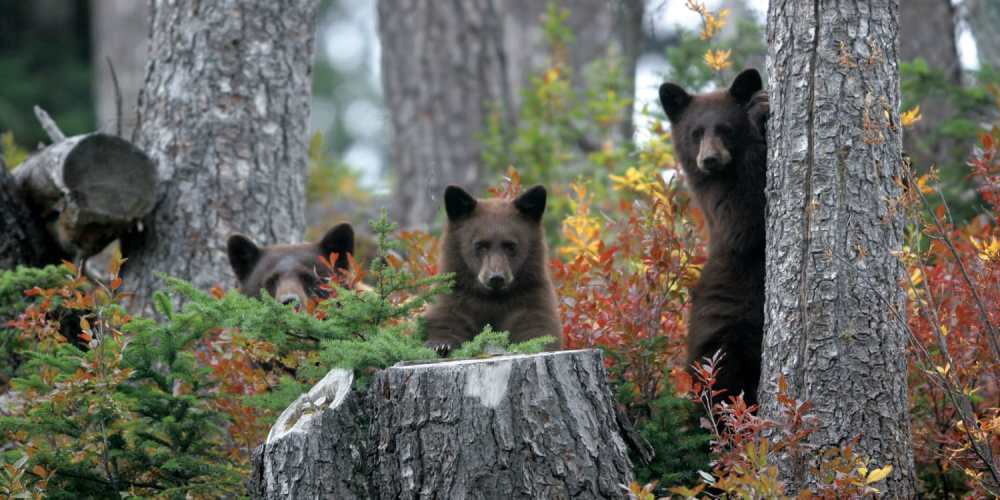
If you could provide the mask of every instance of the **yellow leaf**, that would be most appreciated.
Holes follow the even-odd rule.
[[[918,105],[905,112],[901,115],[901,123],[903,127],[910,127],[914,124],[922,119],[919,105]]]
[[[994,236],[992,236],[989,242],[979,240],[974,237],[970,236],[970,240],[977,251],[980,259],[986,263],[1000,260],[1000,241]]]
[[[917,182],[918,189],[925,194],[931,194],[934,192],[934,188],[929,185],[930,181],[934,179],[930,174],[925,174],[918,177]]]
[[[891,472],[893,468],[891,464],[884,467],[871,471],[871,473],[866,475],[865,484],[872,484],[880,481],[888,477]]]
[[[732,63],[729,59],[731,55],[731,50],[717,50],[709,49],[704,56],[704,60],[709,67],[715,71],[721,71],[730,67]]]

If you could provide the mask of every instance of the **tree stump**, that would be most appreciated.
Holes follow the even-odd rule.
[[[365,394],[349,390],[351,374],[335,369],[284,412],[254,456],[254,472],[249,485],[254,498],[405,498],[409,499],[450,498],[620,498],[633,476],[626,446],[622,440],[601,354],[594,349],[529,355],[516,355],[482,359],[398,365],[378,373]]]
[[[156,171],[151,159],[129,142],[118,137],[101,133],[92,133],[62,139],[33,154],[13,171],[13,176],[19,189],[37,215],[44,220],[48,231],[67,257],[78,259],[88,257],[100,251],[116,238],[131,228],[153,208]]]

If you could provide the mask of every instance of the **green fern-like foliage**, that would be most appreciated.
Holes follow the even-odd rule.
[[[90,318],[81,329],[92,338],[85,350],[66,342],[49,352],[31,352],[22,377],[13,380],[13,387],[24,397],[24,408],[12,416],[0,418],[0,434],[14,436],[25,446],[9,451],[5,461],[13,461],[20,453],[29,453],[33,474],[48,476],[47,495],[51,498],[120,498],[124,496],[153,496],[178,499],[188,496],[238,494],[242,489],[240,472],[224,454],[226,418],[210,405],[215,395],[207,368],[196,361],[193,349],[203,332],[181,330],[147,321],[136,321],[119,330],[126,315],[120,304],[96,299],[96,307],[84,316]]]
[[[698,480],[697,470],[710,470],[710,448],[711,434],[700,427],[699,420],[704,412],[687,398],[676,396],[669,382],[669,373],[664,373],[665,385],[655,399],[648,405],[648,415],[636,421],[636,429],[653,448],[655,455],[651,463],[644,465],[634,456],[636,478],[642,484],[657,481],[658,492],[666,494],[666,488],[673,486],[691,484]],[[629,382],[619,382],[617,399],[627,405],[633,400],[634,389]]]
[[[464,343],[457,349],[452,352],[449,357],[457,359],[481,357],[499,354],[532,354],[544,351],[545,347],[556,339],[550,336],[546,336],[528,340],[520,343],[511,343],[509,339],[509,332],[503,331],[494,331],[491,326],[487,325],[482,332],[471,340]]]

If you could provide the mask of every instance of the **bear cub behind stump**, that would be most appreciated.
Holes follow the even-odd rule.
[[[765,197],[766,149],[765,122],[769,114],[769,104],[759,73],[752,68],[741,72],[728,89],[693,96],[674,83],[664,83],[659,90],[660,101],[671,124],[674,148],[695,201],[704,214],[709,233],[708,257],[698,282],[691,291],[691,310],[687,341],[687,366],[711,356],[721,349],[724,355],[715,388],[725,390],[724,399],[742,393],[747,404],[755,404],[760,373],[765,271]]]
[[[230,236],[227,243],[228,258],[239,283],[239,291],[247,296],[258,297],[264,291],[285,305],[305,305],[308,300],[326,298],[321,285],[338,270],[350,268],[350,257],[354,251],[354,232],[350,223],[340,223],[328,231],[319,242],[294,244],[259,246],[248,237],[240,234]],[[336,252],[337,258],[332,270],[321,264],[320,257],[328,257]]]
[[[442,241],[441,272],[455,274],[453,290],[450,294],[441,295],[426,314],[427,346],[443,354],[474,337],[488,324],[498,331],[509,331],[512,343],[544,336],[551,336],[557,341],[549,349],[558,348],[561,330],[555,294],[548,271],[547,251],[542,221],[546,200],[546,190],[540,185],[526,191],[514,200],[490,199],[476,199],[459,187],[449,186],[444,194],[447,222]]]

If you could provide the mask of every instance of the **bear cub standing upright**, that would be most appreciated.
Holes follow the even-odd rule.
[[[285,305],[304,305],[310,299],[324,298],[325,294],[321,286],[336,270],[349,268],[350,258],[354,251],[354,232],[350,223],[341,223],[329,230],[319,242],[295,244],[259,246],[246,236],[239,234],[230,235],[227,244],[227,251],[230,263],[238,279],[240,292],[247,296],[256,297],[264,291]],[[319,257],[329,257],[333,253],[337,253],[337,260],[333,264],[335,269],[329,269],[321,264]]]
[[[691,291],[691,310],[687,341],[687,363],[699,362],[721,349],[724,354],[715,389],[725,390],[724,399],[742,393],[747,404],[755,404],[760,375],[765,269],[765,197],[766,149],[765,122],[769,114],[769,103],[759,73],[752,68],[740,73],[728,89],[693,96],[674,83],[664,83],[659,90],[660,101],[671,124],[674,148],[695,201],[703,212],[709,232],[708,257],[698,282]]]
[[[447,220],[442,242],[441,272],[455,275],[453,292],[439,297],[426,314],[427,346],[443,354],[474,337],[489,323],[496,331],[509,331],[511,341],[518,342],[550,335],[557,341],[549,348],[558,348],[561,330],[555,293],[549,275],[546,243],[541,222],[546,202],[546,190],[541,186],[534,186],[512,201],[499,199],[476,199],[460,188],[449,185],[444,196]]]

